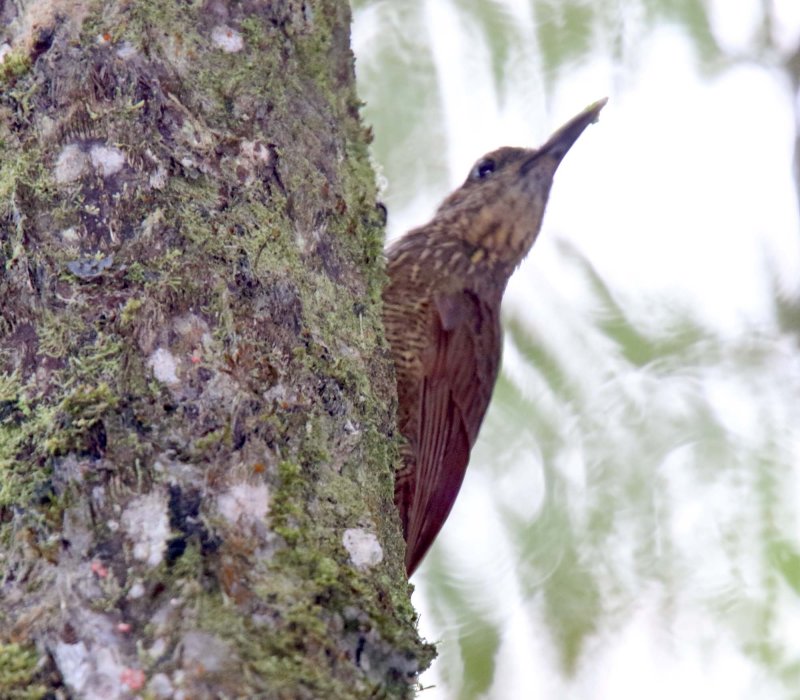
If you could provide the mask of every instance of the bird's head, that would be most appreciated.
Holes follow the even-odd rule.
[[[603,99],[592,104],[561,127],[538,149],[503,147],[489,153],[478,160],[472,168],[465,182],[445,200],[437,211],[436,218],[485,254],[515,265],[524,257],[532,245],[540,228],[553,177],[562,159],[587,126],[596,120],[607,99]]]

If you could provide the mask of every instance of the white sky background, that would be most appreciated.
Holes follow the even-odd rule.
[[[744,63],[710,78],[699,75],[690,40],[668,26],[643,40],[634,67],[621,68],[602,55],[570,70],[547,104],[544,100],[529,4],[523,0],[505,0],[521,33],[530,34],[530,55],[512,57],[505,101],[500,105],[481,34],[463,26],[450,0],[427,0],[426,15],[435,57],[443,105],[450,180],[437,192],[425,192],[402,208],[389,211],[390,238],[428,220],[443,197],[462,182],[475,159],[500,145],[536,145],[586,105],[607,94],[610,99],[599,120],[577,142],[557,173],[542,232],[531,255],[512,279],[504,303],[506,313],[546,313],[554,289],[575,308],[592,309],[590,289],[558,250],[559,240],[572,242],[591,262],[641,328],[657,327],[670,307],[694,316],[699,324],[729,338],[776,331],[770,269],[777,274],[785,295],[800,294],[800,224],[791,172],[794,128],[790,88],[780,73]],[[659,601],[644,597],[626,629],[584,653],[591,660],[569,684],[553,674],[554,658],[546,640],[539,641],[528,615],[505,629],[491,698],[604,698],[783,698],[723,634],[684,609],[677,624],[688,632],[679,642],[665,637],[654,616]],[[490,559],[498,542],[484,532],[481,474],[470,475],[444,535],[456,550],[461,543],[478,563]],[[736,51],[750,45],[759,0],[713,0],[714,33],[725,48]],[[800,38],[800,0],[774,0],[779,38],[789,46]],[[357,57],[376,37],[367,10],[356,14],[353,41]],[[424,568],[415,602],[422,615],[422,633],[435,641],[457,636],[426,625]],[[520,599],[512,579],[499,574],[495,593],[500,601]],[[422,694],[424,700],[450,698],[441,685]],[[422,682],[437,683],[436,667]],[[393,173],[386,173],[390,200]]]

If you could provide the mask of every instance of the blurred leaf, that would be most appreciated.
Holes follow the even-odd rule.
[[[485,37],[490,53],[490,58],[493,76],[496,84],[501,90],[505,88],[507,67],[512,48],[519,45],[523,40],[515,23],[514,17],[510,13],[504,2],[496,0],[453,0],[466,20],[469,18]]]
[[[561,238],[557,243],[560,252],[580,269],[590,286],[602,309],[597,318],[598,327],[621,349],[626,359],[636,366],[642,367],[664,357],[681,354],[702,340],[707,335],[698,324],[692,322],[688,314],[675,317],[678,322],[655,338],[649,338],[640,331],[616,299],[608,285],[585,254],[571,242]]]
[[[427,40],[424,7],[418,2],[384,2],[364,3],[358,11],[368,12],[371,29],[356,63],[360,96],[366,101],[363,111],[365,121],[371,125],[374,133],[373,154],[392,181],[392,198],[395,202],[412,200],[417,193],[446,179],[445,151],[444,147],[445,135],[441,129],[441,102],[431,47]]]
[[[601,612],[600,595],[592,575],[581,563],[581,559],[575,546],[576,542],[569,535],[559,564],[541,586],[544,600],[544,612],[550,634],[554,637],[564,672],[568,676],[573,675],[582,652],[587,638],[597,630]]]
[[[480,592],[473,589],[458,577],[452,575],[452,571],[440,548],[434,547],[428,557],[427,570],[431,584],[428,602],[443,628],[447,628],[450,612],[457,611],[462,620],[468,620],[468,625],[459,625],[458,646],[462,673],[456,678],[446,670],[443,674],[452,688],[458,688],[457,697],[463,700],[470,700],[481,697],[488,689],[494,677],[497,652],[501,641],[498,621],[491,616],[485,605],[485,598]]]
[[[689,34],[703,64],[709,66],[719,61],[724,55],[717,43],[711,30],[711,24],[708,12],[710,3],[701,0],[644,0],[650,25],[655,26],[666,23],[674,22],[683,28]]]
[[[597,15],[594,4],[583,0],[534,0],[533,4],[537,33],[538,44],[544,64],[545,78],[552,83],[559,74],[561,68],[585,56],[595,47]]]
[[[465,670],[464,677],[464,684],[460,696],[463,700],[470,700],[481,697],[490,687],[494,677],[495,667],[495,658],[497,654],[500,642],[499,630],[496,624],[491,624],[487,619],[473,619],[470,633],[461,636],[459,641]]]
[[[777,570],[794,591],[796,594],[800,594],[800,554],[795,546],[789,542],[780,540],[769,543],[768,548],[768,555],[770,564]]]

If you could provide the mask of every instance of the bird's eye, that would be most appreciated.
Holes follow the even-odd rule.
[[[473,180],[483,180],[496,170],[496,164],[494,160],[487,158],[479,161],[473,168],[471,175]]]

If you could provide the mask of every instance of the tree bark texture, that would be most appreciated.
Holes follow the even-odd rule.
[[[0,698],[326,698],[409,697],[432,652],[418,637],[403,568],[403,545],[392,501],[392,472],[396,457],[393,377],[380,326],[383,227],[367,152],[368,133],[359,120],[349,39],[349,8],[345,0],[201,1],[181,0],[0,0]]]

